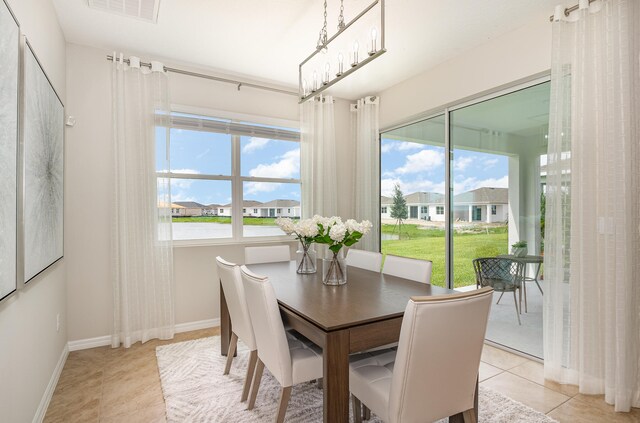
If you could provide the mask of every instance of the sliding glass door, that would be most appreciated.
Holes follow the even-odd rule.
[[[512,245],[519,242],[527,244],[526,285],[526,304],[523,297],[521,326],[518,322],[512,293],[492,307],[492,316],[487,334],[488,339],[542,358],[542,321],[543,269],[541,264],[544,247],[544,194],[549,104],[549,83],[545,82],[505,94],[464,105],[455,106],[434,117],[383,133],[381,137],[381,176],[382,252],[430,260],[434,262],[432,283],[461,290],[475,289],[477,281],[472,260],[479,258],[493,258],[510,254]],[[400,187],[401,195],[394,189]]]

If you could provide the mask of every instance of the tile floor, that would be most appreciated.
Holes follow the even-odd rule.
[[[113,422],[141,423],[165,421],[165,409],[156,362],[155,349],[158,345],[195,339],[219,334],[219,328],[214,328],[178,334],[172,341],[150,341],[143,345],[137,344],[130,349],[102,347],[70,353],[62,373],[46,415],[45,422]],[[612,406],[607,405],[601,396],[589,396],[578,394],[577,387],[544,381],[542,364],[485,344],[480,369],[481,384],[487,386],[548,415],[561,422],[640,422],[640,409],[635,409],[630,413],[615,413]]]

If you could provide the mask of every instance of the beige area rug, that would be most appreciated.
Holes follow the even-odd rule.
[[[248,422],[272,422],[276,414],[280,391],[278,382],[265,370],[258,396],[255,409],[250,411],[246,410],[246,403],[239,402],[243,385],[248,356],[247,348],[239,344],[238,355],[234,359],[230,375],[222,376],[226,358],[220,355],[220,337],[216,336],[157,347],[156,352],[168,422],[208,422],[225,423]],[[479,422],[504,423],[524,422],[533,423],[553,423],[555,420],[501,394],[481,386],[479,393]],[[301,423],[322,422],[322,390],[318,389],[315,384],[306,383],[294,386],[286,415],[286,422]],[[380,423],[380,420],[372,416],[371,423]]]

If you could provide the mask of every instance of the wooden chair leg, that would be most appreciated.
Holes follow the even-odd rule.
[[[520,314],[520,312],[518,308],[518,301],[516,296],[515,289],[513,292],[515,308],[516,308],[516,312],[518,320],[519,325],[521,325]]]
[[[232,332],[232,334],[227,355],[227,359],[223,375],[228,375],[230,371],[231,366],[236,350],[238,338],[236,334]]]
[[[363,404],[362,406],[363,410],[363,420],[370,420],[371,416],[371,414],[370,410],[367,406]]]
[[[241,403],[247,400],[253,377],[256,365],[257,359],[257,350],[252,350],[250,354],[245,380],[244,384],[241,399]]]
[[[473,408],[463,412],[463,415],[464,423],[477,423],[476,414],[474,409]]]
[[[256,366],[250,393],[248,405],[247,409],[251,410],[254,408],[262,376],[264,369],[264,364],[258,357],[257,361]]]
[[[282,389],[278,412],[276,419],[276,423],[283,423],[285,416],[288,404],[291,394],[292,387],[290,386],[288,387],[283,387]]]
[[[353,409],[354,423],[362,423],[362,406],[361,402],[356,396],[352,394],[352,405]]]

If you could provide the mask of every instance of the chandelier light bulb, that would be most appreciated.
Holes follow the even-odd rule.
[[[302,90],[303,96],[306,96],[308,92],[308,87],[306,79],[303,79],[302,84]]]
[[[325,70],[324,74],[323,83],[324,85],[328,84],[328,83],[330,79],[330,65],[328,61],[325,65]]]
[[[355,41],[353,47],[353,60],[351,66],[354,67],[358,65],[358,55],[359,45],[358,41]]]
[[[318,87],[318,76],[316,71],[314,69],[313,76],[313,83],[312,92],[313,92],[317,91]]]
[[[375,54],[376,53],[377,43],[377,29],[376,27],[372,27],[371,32],[371,49],[369,53],[370,56]]]
[[[344,58],[341,52],[338,55],[338,71],[336,74],[337,77],[341,76],[343,72]]]

